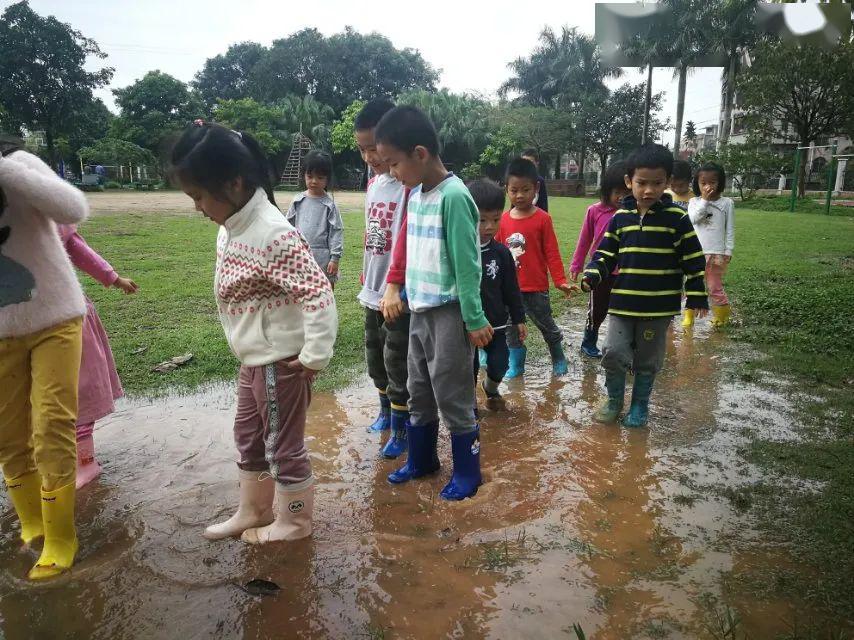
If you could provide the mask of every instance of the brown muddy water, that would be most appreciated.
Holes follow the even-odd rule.
[[[373,416],[375,396],[366,380],[334,394],[316,394],[310,411],[308,444],[318,484],[315,533],[311,539],[256,548],[235,540],[210,542],[200,536],[204,526],[232,512],[237,494],[231,428],[235,398],[231,387],[217,386],[189,396],[122,403],[120,410],[97,427],[96,443],[105,474],[78,495],[79,559],[72,573],[51,584],[34,585],[22,579],[34,558],[16,551],[17,524],[4,501],[0,545],[0,637],[18,638],[574,638],[573,624],[579,624],[589,638],[723,638],[725,607],[732,607],[749,637],[766,638],[788,629],[787,621],[806,614],[802,603],[757,596],[726,581],[727,576],[788,561],[780,550],[765,545],[748,520],[708,486],[740,486],[758,478],[758,470],[738,460],[737,449],[750,433],[791,438],[792,407],[786,397],[727,377],[727,339],[698,328],[690,339],[677,328],[669,345],[668,364],[654,392],[651,429],[631,430],[592,422],[603,379],[599,365],[573,357],[569,376],[553,381],[536,362],[524,381],[508,384],[505,407],[482,407],[482,460],[485,483],[475,498],[446,504],[437,495],[450,473],[447,434],[440,441],[443,468],[436,477],[394,487],[384,477],[400,463],[378,459],[380,438],[364,431]],[[253,579],[271,580],[282,589],[271,595],[253,595],[244,586]]]

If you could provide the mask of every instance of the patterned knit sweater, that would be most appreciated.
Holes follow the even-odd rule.
[[[338,326],[335,300],[328,280],[313,258],[307,242],[268,199],[264,191],[260,188],[243,208],[227,219],[218,235],[215,292],[219,314],[230,348],[243,365],[261,366],[297,355],[304,366],[316,370],[323,369],[331,359]]]
[[[0,207],[0,339],[28,335],[85,315],[86,309],[83,294],[68,257],[60,241],[56,223],[76,223],[85,220],[89,209],[83,193],[60,178],[37,157],[25,151],[16,151],[0,159],[0,188],[5,205]]]

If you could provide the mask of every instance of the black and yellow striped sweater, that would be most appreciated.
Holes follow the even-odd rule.
[[[686,212],[674,204],[670,196],[666,194],[642,216],[638,214],[636,200],[631,196],[624,199],[610,222],[608,230],[584,273],[584,278],[592,288],[617,267],[619,271],[610,295],[609,313],[628,317],[664,317],[680,314],[683,283],[687,299],[686,308],[707,309],[708,305],[704,279],[705,257],[695,231]]]

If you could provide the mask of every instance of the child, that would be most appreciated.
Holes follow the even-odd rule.
[[[648,419],[648,404],[655,377],[663,365],[666,335],[672,316],[679,315],[684,276],[687,305],[703,316],[708,311],[703,275],[702,250],[686,212],[672,204],[670,196],[664,193],[671,175],[673,160],[671,152],[661,145],[649,144],[637,149],[627,161],[626,185],[632,192],[613,217],[599,247],[584,272],[581,289],[588,291],[595,288],[619,266],[619,272],[611,291],[609,307],[610,320],[602,364],[606,372],[607,402],[597,411],[596,419],[603,422],[614,422],[623,408],[627,369],[631,368],[635,376],[630,410],[623,420],[623,426],[644,427]]]
[[[55,222],[73,224],[85,220],[89,210],[84,194],[61,179],[37,157],[9,143],[0,158],[0,378],[4,388],[0,404],[0,462],[10,498],[21,524],[21,539],[26,547],[42,535],[45,543],[39,559],[28,575],[33,580],[52,578],[71,568],[79,546],[74,523],[76,457],[75,430],[81,350],[81,328],[86,309],[84,296],[59,237]]]
[[[406,464],[388,477],[391,483],[402,483],[439,470],[437,446],[440,413],[451,434],[454,475],[439,495],[445,500],[460,500],[474,495],[481,483],[479,429],[474,416],[475,396],[469,365],[474,357],[474,347],[486,346],[494,333],[482,310],[479,292],[481,271],[477,229],[477,209],[462,181],[446,171],[438,154],[439,143],[434,127],[426,115],[415,107],[401,106],[386,113],[374,130],[378,153],[394,177],[412,190],[407,206],[406,291],[411,312],[408,367],[410,421],[406,426],[409,449]]]
[[[544,211],[548,213],[548,198],[545,180],[542,176],[537,173],[537,189],[533,204],[537,206]],[[539,172],[539,155],[536,149],[530,148],[524,151],[521,155],[522,158],[531,162]]]
[[[576,283],[580,274],[583,270],[588,255],[598,247],[622,198],[630,193],[625,184],[626,164],[622,161],[617,161],[608,167],[603,174],[600,192],[600,202],[588,208],[578,239],[570,268],[570,279]],[[602,280],[596,288],[590,293],[586,325],[581,348],[582,353],[593,358],[601,358],[602,354],[597,345],[599,328],[604,321],[608,311],[608,304],[610,293],[616,273],[612,273]]]
[[[337,331],[336,306],[330,283],[312,256],[306,240],[281,214],[273,198],[272,173],[261,147],[250,135],[196,120],[183,134],[172,150],[172,174],[205,217],[220,225],[214,286],[220,319],[231,350],[240,361],[237,411],[233,430],[239,455],[240,500],[237,512],[225,522],[209,526],[203,535],[212,540],[238,535],[250,544],[299,539],[311,535],[314,498],[313,476],[304,438],[306,414],[310,401],[312,379],[329,363]],[[277,496],[277,510],[273,511],[274,488]]]
[[[339,265],[343,250],[343,221],[335,203],[326,190],[332,174],[332,163],[329,155],[319,151],[311,151],[305,156],[304,178],[308,189],[294,199],[286,215],[287,220],[303,234],[317,263],[326,274],[333,288],[338,278]]]
[[[691,190],[692,168],[690,163],[683,160],[674,160],[673,168],[673,172],[670,183],[670,188],[664,192],[670,195],[675,205],[687,211],[689,202],[694,195]]]
[[[520,340],[524,342],[527,336],[522,298],[517,279],[515,264],[512,255],[506,246],[495,241],[494,237],[498,229],[505,201],[505,194],[499,185],[487,178],[470,182],[467,186],[479,212],[480,218],[479,230],[482,271],[481,282],[481,303],[487,319],[494,330],[493,338],[481,351],[485,356],[486,374],[481,386],[488,399],[500,399],[498,388],[509,366],[509,357],[505,329],[512,324],[517,330]],[[477,356],[474,361],[474,375],[476,383],[480,364]]]
[[[381,302],[386,289],[393,248],[399,242],[405,243],[405,227],[402,227],[408,190],[404,185],[389,174],[389,169],[377,153],[374,131],[379,121],[394,105],[387,99],[376,99],[367,103],[355,118],[355,138],[363,159],[375,174],[368,186],[365,203],[365,219],[366,227],[362,277],[363,286],[358,298],[365,311],[365,344],[368,372],[379,392],[380,414],[369,431],[382,431],[391,428],[391,435],[381,452],[384,457],[394,459],[406,451],[407,445],[405,425],[408,419],[407,362],[410,319],[406,309],[394,320],[385,322],[381,308]]]
[[[83,321],[82,334],[82,354],[79,378],[77,428],[77,457],[76,486],[78,490],[100,474],[101,469],[95,457],[93,436],[94,422],[114,412],[114,401],[124,394],[114,362],[107,335],[91,300],[85,296],[86,314]],[[86,273],[106,287],[115,286],[130,295],[139,289],[133,281],[119,276],[107,261],[94,251],[77,232],[75,225],[59,225],[60,238],[73,265]]]
[[[517,267],[519,285],[523,295],[524,310],[541,332],[549,348],[554,376],[567,373],[568,365],[561,345],[563,336],[553,319],[548,290],[548,277],[549,271],[556,288],[569,295],[577,289],[568,285],[551,218],[546,212],[534,205],[537,182],[536,168],[531,162],[522,158],[516,158],[510,162],[506,175],[506,187],[512,208],[503,214],[496,237],[497,241],[507,245],[514,257]],[[515,327],[511,326],[507,331],[510,354],[510,366],[506,378],[516,378],[524,373],[526,350]]]
[[[719,164],[709,163],[700,167],[693,182],[693,192],[698,196],[690,199],[688,213],[706,257],[706,280],[712,304],[713,326],[723,326],[728,322],[731,312],[728,298],[724,290],[722,280],[732,256],[734,245],[734,203],[732,199],[722,196],[726,180],[724,169]],[[686,308],[682,326],[691,326],[693,322],[693,310]]]

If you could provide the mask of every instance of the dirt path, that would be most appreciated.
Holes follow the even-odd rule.
[[[133,213],[157,213],[199,215],[194,211],[192,201],[181,191],[157,191],[151,192],[122,190],[124,191],[91,192],[86,194],[93,216]],[[364,201],[364,194],[360,192],[349,192],[344,191],[333,194],[342,212],[362,209]],[[289,192],[276,192],[277,201],[280,207],[285,210],[295,194]]]
[[[315,536],[306,541],[254,549],[233,540],[210,544],[199,535],[205,525],[230,513],[236,501],[234,454],[230,430],[234,407],[231,387],[215,387],[193,395],[155,401],[130,401],[97,428],[96,440],[105,475],[79,495],[80,559],[71,575],[51,585],[35,586],[22,580],[33,558],[15,553],[15,523],[9,512],[3,517],[0,544],[0,616],[7,638],[42,637],[87,638],[573,638],[572,623],[579,623],[589,638],[723,638],[727,606],[737,611],[749,638],[775,637],[793,618],[810,619],[812,614],[802,603],[757,596],[739,580],[747,570],[786,564],[782,550],[763,543],[747,519],[713,487],[739,488],[757,478],[757,470],[739,461],[737,451],[753,431],[790,439],[791,398],[728,377],[728,340],[699,328],[691,339],[674,330],[666,370],[654,394],[652,428],[632,431],[591,422],[603,379],[598,365],[576,360],[567,378],[553,381],[536,362],[525,379],[508,385],[505,407],[483,407],[482,454],[485,483],[475,498],[449,505],[436,497],[450,473],[447,436],[440,438],[442,469],[437,477],[392,487],[384,478],[399,463],[378,459],[379,438],[364,431],[374,412],[374,394],[366,380],[333,395],[317,394],[311,408],[308,445],[318,486]],[[282,590],[269,598],[248,594],[241,586],[256,578],[274,581]]]

